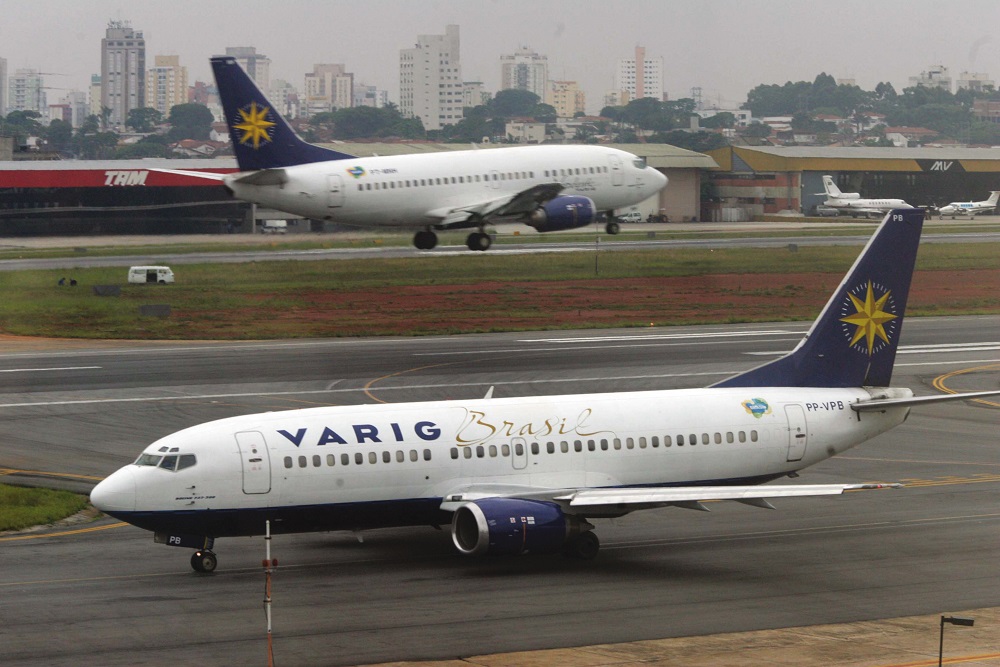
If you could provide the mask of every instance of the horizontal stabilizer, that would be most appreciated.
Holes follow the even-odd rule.
[[[263,186],[268,185],[282,185],[288,182],[288,177],[286,169],[276,168],[274,169],[267,169],[241,174],[233,178],[233,182],[237,182],[243,184]]]
[[[972,400],[996,396],[1000,396],[1000,390],[986,391],[916,397],[892,398],[877,399],[851,404],[851,408],[857,412],[865,412],[882,411],[888,408],[915,406],[962,400]]]
[[[223,181],[226,175],[224,174],[197,171],[173,169],[151,168],[148,170],[160,173],[179,175],[197,178],[219,182]]]

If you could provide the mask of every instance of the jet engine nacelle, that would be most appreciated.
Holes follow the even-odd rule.
[[[597,215],[596,207],[591,199],[583,196],[568,195],[554,198],[533,211],[530,215],[527,224],[540,232],[556,231],[583,227],[594,222]]]
[[[467,555],[516,555],[524,553],[551,553],[560,551],[572,537],[593,526],[575,517],[565,515],[558,504],[541,501],[505,498],[490,498],[465,503],[454,512],[452,523],[452,539],[458,550]]]

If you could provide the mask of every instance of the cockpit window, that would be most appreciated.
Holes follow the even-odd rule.
[[[164,456],[160,464],[160,467],[167,470],[176,470],[178,455],[168,455]]]
[[[135,461],[135,465],[146,466],[156,466],[159,464],[161,457],[155,454],[148,454],[144,453]]]
[[[176,469],[177,471],[196,465],[196,459],[195,455],[191,454],[183,454],[180,455]]]
[[[647,165],[645,158],[640,157],[633,160],[633,165],[638,169],[645,169]]]

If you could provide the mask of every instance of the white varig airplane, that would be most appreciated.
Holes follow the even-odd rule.
[[[976,214],[993,212],[997,206],[1000,195],[1000,191],[991,191],[990,197],[986,200],[974,202],[952,202],[938,210],[941,219],[946,215],[951,215],[953,218],[958,215],[973,218]]]
[[[903,209],[914,208],[901,199],[875,199],[861,198],[859,193],[843,193],[836,185],[832,177],[825,174],[822,178],[827,198],[824,202],[824,206],[834,208],[841,212],[849,214],[855,217],[863,214],[866,218],[870,215],[883,215],[888,211],[895,209]]]
[[[914,405],[1000,394],[996,391],[915,398],[909,389],[889,386],[924,214],[920,209],[891,211],[798,347],[785,356],[707,388],[674,390],[443,401],[311,408],[233,417],[190,427],[151,443],[136,459],[98,484],[90,495],[95,508],[154,533],[156,542],[197,549],[190,560],[196,571],[213,571],[218,563],[213,548],[216,537],[263,535],[268,521],[274,533],[369,529],[378,527],[450,524],[455,548],[468,555],[562,552],[573,557],[594,558],[600,546],[591,521],[664,505],[703,510],[702,501],[731,500],[769,509],[766,498],[839,494],[866,484],[764,485],[820,462],[901,424]]]
[[[609,147],[576,145],[518,147],[361,158],[307,143],[300,139],[233,58],[218,56],[211,60],[240,172],[224,175],[169,170],[165,171],[221,181],[236,198],[313,219],[328,220],[361,227],[415,229],[414,246],[429,250],[437,244],[436,230],[473,228],[466,241],[471,250],[488,250],[492,240],[485,230],[488,223],[500,220],[523,222],[542,232],[579,228],[595,222],[599,213],[606,213],[608,234],[620,230],[612,211],[638,203],[658,193],[667,183],[667,178],[636,155]]]

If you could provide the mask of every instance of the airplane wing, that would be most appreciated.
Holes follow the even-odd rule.
[[[556,197],[565,188],[560,182],[537,185],[517,193],[457,206],[431,210],[426,213],[427,217],[437,219],[435,226],[439,228],[460,227],[472,220],[479,221],[493,218],[526,215],[542,204]]]
[[[891,488],[900,488],[902,484],[815,484],[807,485],[696,486],[664,487],[592,488],[556,490],[527,487],[469,487],[459,492],[447,495],[440,509],[453,512],[464,503],[482,499],[499,497],[528,500],[546,500],[560,504],[567,514],[578,514],[589,518],[616,517],[637,510],[671,506],[708,511],[702,502],[731,500],[758,507],[774,509],[766,498],[779,498],[839,495],[846,491]]]
[[[904,407],[962,400],[973,400],[991,397],[1000,396],[1000,390],[988,390],[988,391],[957,393],[916,397],[912,396],[906,397],[889,397],[857,402],[849,406],[856,412],[873,412],[883,411],[887,408],[894,407]]]

